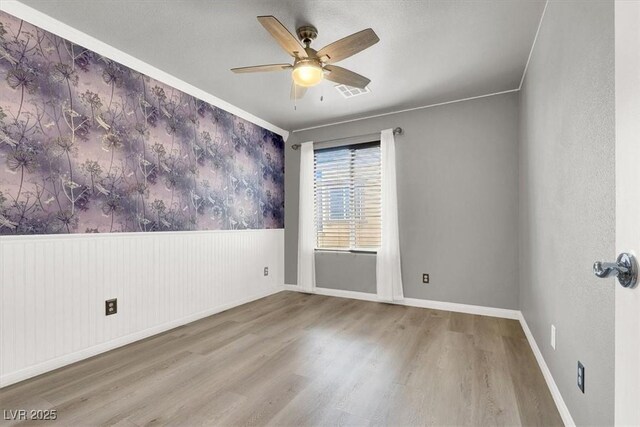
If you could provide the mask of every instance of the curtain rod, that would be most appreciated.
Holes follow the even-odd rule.
[[[315,141],[318,143],[331,142],[349,139],[370,136],[379,136],[381,132],[376,132],[378,133],[373,133],[369,134],[354,136],[347,137],[335,139],[322,141]],[[402,135],[404,131],[401,127],[395,127],[393,130],[393,134],[396,135]],[[300,142],[297,144],[290,145],[293,150],[298,150],[301,146]]]

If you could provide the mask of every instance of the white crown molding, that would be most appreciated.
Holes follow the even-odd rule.
[[[34,25],[93,51],[141,73],[184,92],[206,102],[282,136],[285,142],[288,138],[289,132],[235,106],[178,78],[124,52],[83,32],[57,20],[39,11],[16,0],[1,0],[0,5],[0,10],[24,20]]]
[[[335,122],[293,130],[290,133],[297,133],[310,130],[327,127],[370,119],[403,113],[418,110],[441,106],[467,101],[516,92],[520,90],[520,88],[513,89],[465,98],[422,106],[399,110],[357,118]]]
[[[548,4],[548,0],[545,3],[538,25],[534,38],[524,70],[521,79],[518,90],[521,90],[531,59],[534,49],[542,24],[546,11]]]

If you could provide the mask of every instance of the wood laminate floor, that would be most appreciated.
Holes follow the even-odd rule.
[[[57,409],[57,422],[38,422],[42,425],[108,425],[131,426],[154,425],[486,425],[562,425],[561,419],[518,321],[291,292],[282,292],[0,390],[1,409]]]

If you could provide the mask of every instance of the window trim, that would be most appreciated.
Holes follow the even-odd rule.
[[[359,143],[353,143],[336,146],[327,147],[323,148],[319,147],[320,148],[314,148],[314,156],[316,152],[322,152],[335,151],[349,149],[363,149],[375,147],[380,145],[380,139],[376,139],[365,142]]]
[[[317,252],[330,252],[349,253],[360,254],[358,253],[367,254],[377,254],[378,250],[376,249],[351,249],[331,248],[315,248],[314,251]]]

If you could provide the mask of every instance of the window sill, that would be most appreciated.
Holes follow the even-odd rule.
[[[377,250],[357,249],[319,249],[317,248],[313,250],[316,252],[327,252],[344,253],[365,254],[377,254]]]

